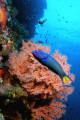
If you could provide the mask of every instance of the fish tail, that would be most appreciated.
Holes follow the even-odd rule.
[[[44,19],[44,22],[48,21],[46,20],[48,19]]]
[[[74,82],[72,79],[65,74],[62,79],[63,79],[63,81],[64,83],[70,80],[73,82]]]
[[[70,80],[73,82],[74,82],[72,79],[65,74],[62,78],[61,76],[62,86],[64,87],[64,91],[66,94],[67,96],[66,88],[65,87],[65,83]]]

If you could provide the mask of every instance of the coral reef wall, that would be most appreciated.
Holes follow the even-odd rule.
[[[29,32],[30,36],[31,39],[35,34],[35,25],[38,24],[38,20],[42,17],[43,17],[44,13],[44,10],[47,9],[47,5],[46,0],[33,0],[35,1],[31,0],[23,0],[25,1],[21,0],[17,1],[19,0],[15,1],[17,0],[13,0],[13,4],[19,11],[19,15],[18,13],[17,18],[21,24],[26,24],[27,26],[26,27]]]
[[[28,30],[26,30],[27,26],[22,24],[16,19],[17,15],[20,15],[20,17],[23,23],[24,16],[22,18],[22,14],[18,14],[19,12],[12,4],[12,0],[1,0],[1,6],[0,10],[2,11],[0,15],[2,19],[0,19],[0,67],[0,115],[5,118],[10,119],[17,119],[22,120],[26,119],[31,120],[37,120],[41,119],[50,120],[54,119],[55,120],[62,117],[62,115],[66,113],[65,107],[66,109],[65,101],[68,97],[68,95],[72,94],[74,90],[74,88],[71,83],[73,82],[68,80],[65,84],[65,90],[64,88],[61,81],[60,77],[51,71],[45,66],[44,66],[36,59],[34,57],[32,53],[33,50],[41,50],[49,54],[50,52],[50,46],[43,46],[40,44],[36,44],[36,42],[32,40],[28,40],[30,37]],[[56,52],[51,55],[51,56],[55,58],[59,63],[62,67],[65,73],[74,81],[75,75],[70,73],[71,64],[70,66],[67,62],[67,56],[63,55],[62,56],[58,49],[54,51]],[[37,14],[41,11],[43,12],[42,5],[41,3],[41,8],[38,12],[36,7],[33,9],[34,6],[32,6],[33,11],[28,7],[31,12],[31,16],[27,14],[26,18],[30,25],[31,22],[28,21],[32,20],[33,21],[31,25],[27,27],[31,29],[33,24],[34,26],[38,21],[38,17],[36,15],[36,23],[34,24],[32,13],[33,12],[37,11]],[[30,2],[29,0],[27,5],[29,5],[35,1]],[[30,30],[34,33],[30,35],[33,35],[35,32],[35,30]],[[21,3],[21,0],[20,1],[16,1],[16,3],[19,2]],[[43,0],[39,0],[40,3]],[[26,5],[23,4],[25,7]],[[37,8],[39,5],[38,3]],[[38,42],[41,43],[41,41]]]

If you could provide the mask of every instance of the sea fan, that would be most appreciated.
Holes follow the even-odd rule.
[[[45,46],[39,45],[32,41],[24,42],[23,40],[23,47],[21,49],[20,53],[17,51],[16,50],[11,53],[10,52],[8,63],[9,70],[10,74],[14,75],[15,74],[19,79],[22,86],[23,87],[25,88],[28,93],[30,97],[34,97],[36,101],[37,100],[43,100],[50,99],[54,100],[49,103],[49,106],[39,107],[36,109],[35,109],[33,104],[31,108],[32,110],[32,111],[35,115],[35,119],[40,118],[42,116],[47,120],[46,117],[47,114],[47,117],[52,116],[52,118],[59,118],[63,115],[61,114],[66,112],[63,111],[66,111],[61,109],[64,108],[64,105],[62,105],[62,102],[57,102],[56,99],[60,101],[64,99],[65,97],[67,101],[67,95],[71,94],[73,92],[74,88],[70,86],[71,82],[71,81],[66,82],[66,85],[69,85],[65,87],[66,91],[66,98],[65,96],[64,88],[63,88],[61,80],[59,76],[52,72],[45,66],[44,66],[39,62],[36,60],[32,54],[32,51],[35,50],[41,50],[47,53],[50,53],[50,48],[49,46]],[[70,69],[71,65],[67,64],[67,57],[65,55],[61,55],[61,54],[57,49],[54,54],[51,56],[53,57],[58,61],[67,75],[70,75],[71,79],[74,80],[74,75],[72,74],[70,74]],[[45,108],[47,112],[45,115]],[[53,111],[52,112],[48,114],[49,111]],[[60,110],[61,112],[62,113],[58,114]],[[44,110],[43,111],[43,112],[40,111]],[[56,111],[58,112],[53,112]],[[62,106],[59,106],[60,105]]]

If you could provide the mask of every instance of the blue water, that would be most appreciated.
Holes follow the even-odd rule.
[[[68,57],[68,63],[72,65],[71,70],[71,72],[75,74],[75,83],[72,85],[76,88],[75,89],[72,95],[69,95],[68,100],[67,102],[68,106],[66,109],[66,114],[59,120],[80,120],[80,85],[80,50],[80,2],[79,0],[75,1],[77,0],[47,0],[47,8],[44,12],[44,16],[40,19],[47,19],[43,26],[42,26],[38,24],[36,26],[36,32],[39,33],[32,38],[37,41],[40,40],[44,42],[45,45],[46,43],[46,39],[48,40],[47,45],[50,45],[51,49],[51,52],[54,52],[55,49],[59,49],[59,51],[63,54],[67,55]],[[52,45],[50,44],[55,43]]]
[[[66,113],[67,114],[63,115],[63,118],[59,120],[80,120],[80,0],[40,0],[28,0],[30,1],[24,0],[24,3],[29,2],[30,6],[30,7],[24,4],[22,6],[23,11],[22,12],[23,18],[20,18],[20,13],[18,17],[19,21],[26,24],[28,20],[28,27],[26,28],[29,28],[31,38],[36,41],[40,41],[39,40],[43,42],[43,46],[45,44],[50,46],[51,48],[51,53],[53,53],[55,49],[59,49],[59,51],[63,54],[68,56],[68,63],[72,65],[71,69],[71,73],[74,73],[75,75],[75,83],[73,84],[74,88],[75,88],[73,94],[68,96],[68,101],[66,102],[68,105],[66,108]],[[42,19],[47,19],[47,21],[42,25],[38,24],[38,20],[44,20]],[[27,10],[28,9],[29,14],[29,18],[25,19],[28,13],[26,12]],[[34,8],[37,8],[36,12],[34,14]],[[29,20],[29,19],[32,14],[33,16],[34,17]],[[19,0],[22,2],[23,2],[23,0]],[[35,4],[30,4],[33,3]],[[30,13],[29,11],[30,9]],[[20,12],[21,14],[21,11]]]

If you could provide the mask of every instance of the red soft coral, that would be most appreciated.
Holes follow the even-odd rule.
[[[44,66],[36,60],[32,54],[32,51],[35,50],[41,50],[47,53],[51,52],[50,51],[50,47],[46,46],[39,45],[32,41],[24,42],[23,40],[23,46],[20,53],[17,52],[19,51],[12,51],[14,52],[10,53],[9,60],[9,65],[8,63],[10,73],[13,75],[16,74],[19,79],[21,84],[27,91],[30,96],[39,96],[41,100],[42,99],[48,99],[52,98],[54,100],[58,99],[61,100],[64,98],[65,98],[63,92],[64,91],[60,77],[54,73],[50,71],[49,70],[46,66]],[[57,52],[53,54],[52,57],[54,57],[61,65],[66,74],[69,75],[70,73],[70,69],[71,65],[67,64],[67,57],[63,55],[60,54],[58,50],[55,51]],[[67,95],[71,94],[73,92],[74,88],[70,86],[67,87],[66,88],[65,86]],[[52,112],[54,108],[54,110],[57,110],[58,108],[58,103],[55,109],[54,104],[56,103],[51,101],[49,109],[52,106]],[[70,85],[71,83],[71,81],[69,81],[65,83],[67,84],[65,85]],[[71,76],[70,76],[74,81],[74,76],[72,73]],[[61,111],[63,107],[63,104],[60,108]],[[35,117],[37,113],[36,111],[35,115]],[[53,113],[53,116],[55,116],[53,112],[51,114]],[[56,116],[58,116],[57,113]],[[39,110],[40,112],[40,107]],[[44,115],[43,117],[45,118]],[[53,104],[53,107],[52,105]],[[44,112],[44,109],[43,110]]]
[[[54,73],[50,71],[49,70],[48,68],[44,66],[36,60],[32,54],[32,50],[39,50],[37,49],[44,51],[48,53],[50,52],[50,47],[39,45],[33,42],[29,41],[27,43],[23,41],[23,45],[22,50],[19,54],[18,51],[14,51],[10,54],[9,59],[9,70],[12,75],[15,74],[16,74],[18,78],[19,78],[22,85],[23,86],[25,87],[30,94],[37,95],[43,93],[46,95],[48,92],[51,96],[53,94],[53,90],[54,88],[58,91],[63,89],[60,77]],[[71,65],[67,64],[67,58],[66,56],[62,56],[58,51],[58,50],[55,51],[57,52],[52,55],[61,65],[66,74],[70,74],[70,66]],[[71,82],[70,80],[68,84],[72,83]],[[72,76],[71,78],[73,79]]]

